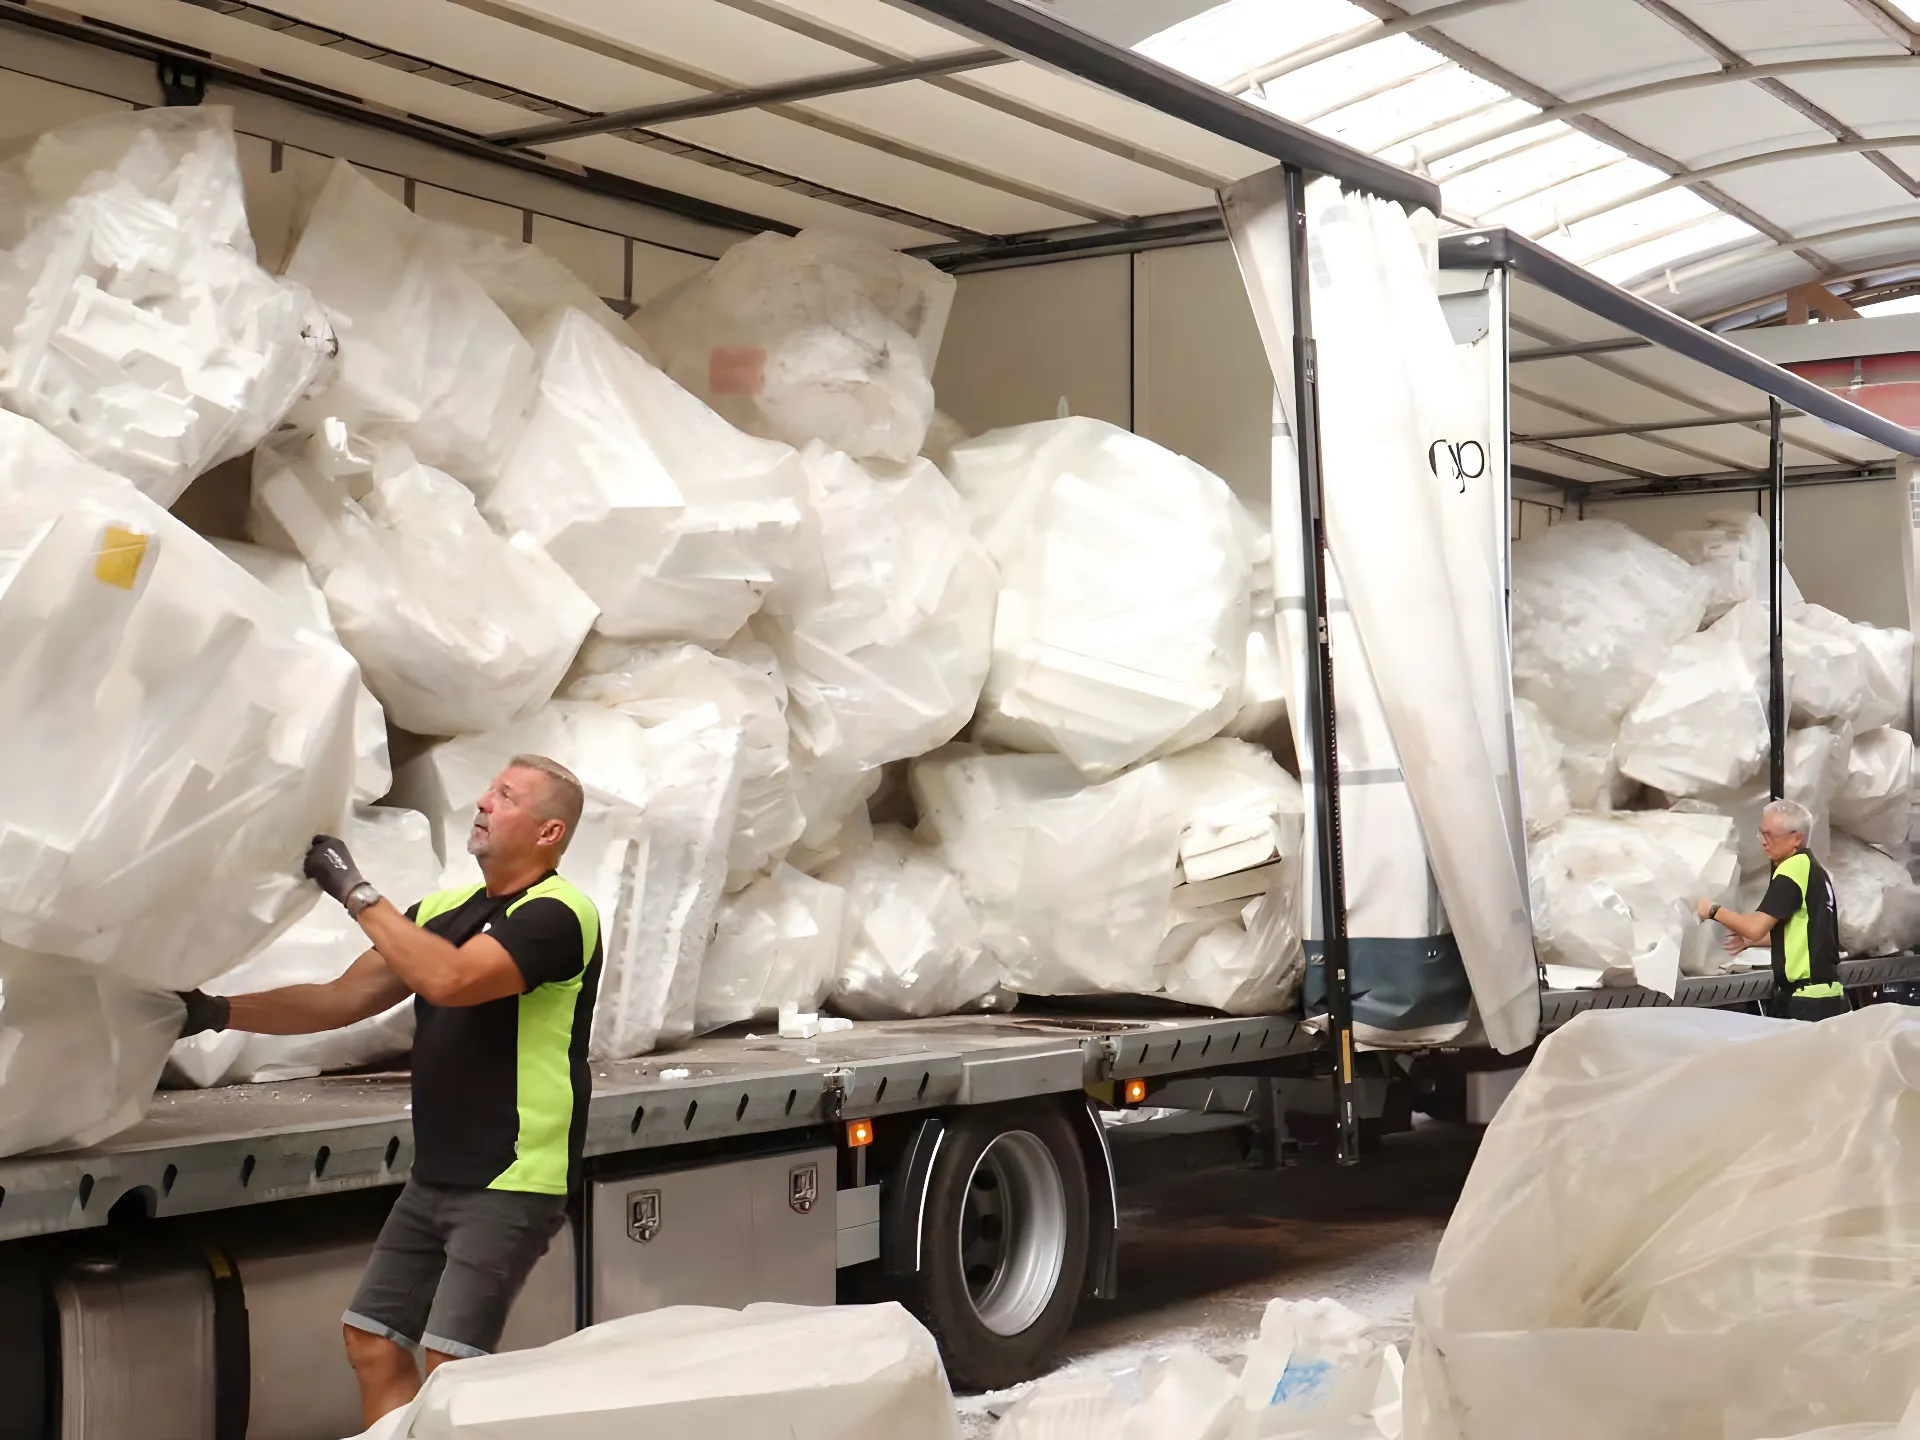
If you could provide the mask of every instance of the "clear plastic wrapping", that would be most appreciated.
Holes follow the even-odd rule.
[[[231,111],[222,105],[147,109],[94,117],[47,131],[0,169],[0,404],[39,421],[93,462],[126,477],[163,506],[174,502],[195,476],[223,459],[243,453],[273,428],[328,365],[336,341],[323,313],[302,285],[270,277],[257,263],[246,216]]]
[[[931,750],[953,737],[972,715],[987,668],[994,616],[994,568],[968,530],[959,498],[943,476],[924,460],[882,475],[816,443],[801,453],[819,530],[819,557],[770,594],[752,629],[776,654],[789,691],[788,719],[798,751],[806,753],[808,768],[846,777]]]
[[[464,246],[448,241],[447,228],[423,220],[345,161],[336,161],[315,200],[286,266],[287,277],[309,288],[333,319],[339,338],[339,359],[329,384],[296,407],[295,418],[309,429],[332,417],[369,439],[402,440],[424,461],[483,493],[494,483],[534,398],[535,368],[533,349],[462,263]]]
[[[1913,661],[1913,638],[1911,632],[1901,629],[1885,629],[1855,621],[1852,628],[1861,648],[1862,667],[1865,684],[1859,712],[1855,717],[1855,725],[1864,731],[1884,726],[1904,727],[1909,724]]]
[[[1708,517],[1700,528],[1678,532],[1669,539],[1670,549],[1695,565],[1709,583],[1705,618],[1712,623],[1736,605],[1752,601],[1765,608],[1770,596],[1770,545],[1767,522],[1751,510],[1722,512]],[[1804,602],[1789,573],[1785,577],[1785,604],[1790,608]]]
[[[438,221],[430,226],[433,236],[529,341],[536,340],[543,328],[563,311],[576,311],[625,346],[631,347],[636,339],[625,321],[567,266],[537,246],[486,231]]]
[[[1011,748],[1064,753],[1090,779],[1104,778],[1139,760],[1176,751],[1216,735],[1239,709],[1247,655],[1252,568],[1239,507],[1223,481],[1182,456],[1102,421],[1077,417],[996,430],[955,449],[951,472],[979,534],[1000,570],[1000,595],[976,738]]]
[[[1551,726],[1532,702],[1523,698],[1516,701],[1516,728],[1519,740],[1523,803],[1528,834],[1535,835],[1550,829],[1568,814],[1571,806],[1568,782],[1562,769],[1563,749]]]
[[[769,653],[763,665],[752,665],[690,645],[631,646],[594,636],[584,647],[563,695],[616,708],[647,726],[659,725],[705,703],[717,707],[725,724],[742,732],[742,775],[737,818],[729,852],[728,887],[738,890],[781,861],[806,828],[789,759],[789,734],[784,715],[785,695],[776,678],[777,666]],[[744,656],[759,648],[749,642],[733,651]]]
[[[1868,659],[1852,621],[1819,605],[1804,604],[1787,611],[1783,623],[1783,660],[1793,723],[1812,724],[1824,722],[1855,724],[1870,693]]]
[[[1883,955],[1911,950],[1920,944],[1920,886],[1909,875],[1905,866],[1880,850],[1837,830],[1832,836],[1830,851],[1821,859],[1834,884],[1841,948],[1853,957]]]
[[[827,865],[821,878],[845,890],[847,897],[845,942],[833,986],[831,1005],[853,1019],[908,1019],[951,1014],[995,994],[1003,981],[1003,965],[990,946],[953,870],[935,853],[895,825],[874,826],[870,844]]]
[[[1906,842],[1913,789],[1914,740],[1905,732],[1887,726],[1860,732],[1853,737],[1844,780],[1832,803],[1832,823],[1857,839],[1886,848],[1898,847]]]
[[[639,355],[619,344],[579,311],[556,315],[539,337],[539,391],[529,419],[483,509],[506,532],[523,531],[541,543],[600,607],[599,630],[628,639],[687,639],[716,646],[737,632],[800,557],[807,485],[797,454],[786,445],[743,434]]]
[[[1920,1319],[1911,1282],[1919,1257],[1911,1197],[1920,1190],[1920,1107],[1913,1092],[1920,1017],[1903,1005],[1877,1005],[1815,1025],[1684,1006],[1583,1014],[1550,1035],[1487,1131],[1434,1262],[1431,1285],[1416,1298],[1406,1397],[1408,1433],[1430,1440],[1688,1440],[1706,1436],[1741,1440],[1794,1435],[1820,1425],[1894,1421],[1908,1408],[1920,1370]]]
[[[255,453],[253,530],[260,539],[281,531],[309,564],[323,591],[336,632],[395,725],[423,736],[486,732],[529,715],[552,696],[595,618],[595,605],[539,546],[525,537],[502,538],[489,528],[465,487],[418,460],[404,445],[387,444],[368,451],[331,424],[322,434],[289,436]]]
[[[843,942],[846,904],[845,891],[783,865],[721,902],[717,924],[701,970],[695,1025],[701,1033],[737,1023],[775,1019],[784,1005],[815,1013],[830,993]]]
[[[1767,760],[1770,732],[1759,679],[1745,652],[1738,630],[1740,616],[1732,616],[1703,631],[1683,638],[1671,647],[1651,684],[1622,721],[1616,748],[1617,765],[1625,776],[1675,796],[1689,797],[1708,789],[1737,788],[1758,773]]]
[[[210,980],[265,944],[308,908],[315,894],[298,867],[312,835],[338,826],[347,810],[353,772],[354,669],[339,647],[304,624],[267,589],[127,482],[87,463],[29,420],[0,411],[0,656],[0,792],[8,796],[0,827],[0,943],[99,963],[138,983],[179,990]]]
[[[733,245],[711,268],[660,296],[635,317],[635,327],[674,379],[744,430],[800,446],[816,440],[858,458],[908,462],[920,453],[934,412],[932,376],[955,290],[955,280],[927,263],[855,236],[809,229],[792,238],[765,233]]]
[[[335,1030],[304,1036],[254,1035],[235,1030],[205,1032],[175,1042],[167,1065],[170,1081],[194,1087],[288,1079],[396,1061],[410,1052],[414,1030],[414,1007],[411,997],[380,1014]],[[235,995],[299,984],[320,984],[336,979],[372,944],[339,904],[324,899],[258,954],[203,987],[212,994]],[[427,818],[415,811],[381,807],[360,807],[342,836],[364,876],[402,910],[439,887],[440,868]]]
[[[180,1000],[169,991],[130,983],[98,969],[0,944],[0,1158],[40,1149],[83,1147],[96,1144],[140,1121],[184,1016]]]

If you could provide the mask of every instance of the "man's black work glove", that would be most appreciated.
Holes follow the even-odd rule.
[[[356,867],[346,846],[339,838],[318,834],[313,839],[303,865],[304,874],[335,900],[344,904],[348,893],[366,881]]]
[[[179,1034],[182,1039],[208,1031],[222,1031],[228,1028],[231,1016],[231,1006],[228,997],[210,995],[196,989],[189,991],[176,993],[185,1006],[185,1014]]]

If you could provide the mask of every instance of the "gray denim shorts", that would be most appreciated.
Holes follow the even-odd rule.
[[[495,1351],[509,1312],[526,1279],[566,1220],[565,1196],[438,1185],[410,1178],[387,1218],[343,1323],[350,1327],[454,1357],[470,1358]]]

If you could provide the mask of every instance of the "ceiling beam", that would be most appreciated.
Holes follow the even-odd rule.
[[[1894,40],[1907,46],[1910,51],[1920,50],[1920,36],[1906,19],[1892,10],[1881,0],[1845,0],[1849,5]]]
[[[1512,435],[1515,442],[1557,442],[1710,427],[1721,425],[1752,425],[1770,422],[1770,412],[1759,412],[1652,422],[1617,422],[1565,430]],[[1787,410],[1782,415],[1797,417],[1803,412]]]
[[[1269,61],[1232,79],[1221,87],[1231,94],[1243,94],[1270,81],[1317,63],[1397,35],[1417,34],[1443,22],[1495,7],[1515,3],[1519,0],[1453,0],[1428,10],[1357,27]]]
[[[1908,217],[1847,227],[1794,239],[1788,243],[1746,247],[1674,268],[1669,272],[1675,286],[1807,246],[1823,245],[1895,231],[1920,229],[1920,212]],[[1665,274],[1657,281],[1644,281],[1639,287],[1626,287],[1640,295],[1652,293],[1668,282]]]

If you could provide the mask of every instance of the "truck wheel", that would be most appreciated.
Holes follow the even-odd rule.
[[[1057,1106],[1042,1100],[960,1111],[952,1121],[931,1174],[916,1308],[939,1340],[949,1374],[956,1384],[981,1389],[1002,1388],[1037,1374],[1068,1329],[1083,1289],[1088,1252],[1089,1203],[1085,1168],[1072,1125]]]

